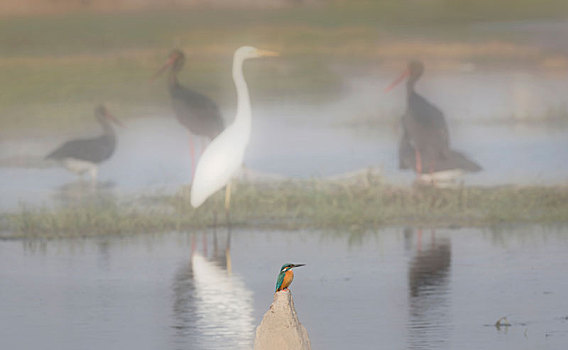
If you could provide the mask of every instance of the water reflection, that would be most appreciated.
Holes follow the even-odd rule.
[[[111,239],[105,238],[97,242],[97,265],[100,270],[109,272],[111,269]]]
[[[174,277],[174,281],[172,285],[173,297],[173,327],[175,331],[175,340],[176,348],[179,348],[186,344],[188,338],[196,328],[195,321],[196,310],[194,276],[192,258],[190,257],[189,261],[182,264],[177,270]]]
[[[52,196],[54,201],[59,204],[67,207],[87,205],[106,204],[104,203],[115,202],[116,198],[114,191],[115,186],[113,182],[107,182],[95,183],[81,179],[79,180],[63,184],[56,189]]]
[[[414,257],[409,261],[408,274],[409,305],[408,340],[410,349],[432,349],[449,348],[448,338],[451,332],[451,313],[449,301],[450,295],[449,280],[451,261],[451,244],[448,238],[437,238],[435,230],[431,231],[428,240],[424,242],[422,229],[417,229],[414,242],[416,251]],[[412,246],[414,235],[411,229],[406,228],[404,232],[406,247]]]
[[[218,237],[217,231],[213,233],[211,239],[204,233],[201,238],[201,244],[197,244],[195,234],[192,238],[191,250],[189,261],[181,265],[176,272],[172,286],[174,296],[173,305],[173,314],[176,348],[187,348],[188,344],[201,349],[240,349],[250,348],[254,330],[253,309],[253,296],[240,277],[232,273],[230,249],[231,235],[230,231],[223,237]],[[212,242],[212,250],[207,246]],[[225,347],[218,347],[221,343]]]
[[[568,286],[562,266],[568,266],[568,227],[520,226],[495,231],[474,229],[425,231],[406,229],[401,239],[401,229],[382,229],[380,233],[362,234],[354,241],[343,235],[334,235],[329,232],[238,230],[229,239],[228,232],[190,235],[182,233],[53,240],[0,241],[0,332],[3,349],[33,349],[41,346],[59,349],[98,349],[113,348],[138,349],[251,349],[254,336],[254,325],[258,324],[272,299],[274,269],[284,258],[310,262],[310,273],[304,273],[294,290],[297,309],[315,347],[323,349],[370,348],[379,343],[390,349],[545,349],[564,349],[568,338],[565,292]],[[506,315],[512,326],[495,330],[495,320]]]

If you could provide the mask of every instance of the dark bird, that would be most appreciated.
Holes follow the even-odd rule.
[[[417,236],[417,251],[415,256],[409,263],[408,279],[409,283],[409,292],[412,297],[428,297],[435,290],[447,288],[447,281],[451,265],[451,245],[449,240],[445,239],[437,239],[435,230],[432,230],[430,236],[430,245],[422,246],[422,229],[418,229]],[[431,307],[432,303],[427,306]]]
[[[450,238],[445,237],[437,238],[435,230],[431,230],[429,243],[422,244],[422,229],[418,229],[417,240],[413,241],[414,231],[410,229],[407,237],[407,229],[405,229],[405,240],[416,249],[413,257],[408,260],[408,271],[407,275],[408,287],[408,299],[407,304],[408,316],[407,321],[410,326],[407,328],[408,334],[406,338],[410,349],[426,348],[439,349],[446,339],[450,338],[448,330],[452,327],[451,287],[452,275],[452,248]],[[423,335],[427,332],[433,332],[434,336],[427,339]]]
[[[399,144],[399,169],[414,169],[419,177],[428,176],[433,180],[438,174],[440,178],[456,176],[464,172],[476,172],[482,169],[479,165],[469,159],[461,153],[451,149],[448,129],[443,112],[415,91],[415,85],[424,72],[424,65],[418,61],[411,61],[403,74],[386,88],[387,93],[407,77],[407,111],[402,117],[402,134]]]
[[[190,150],[192,165],[192,177],[195,169],[194,143],[191,135],[204,136],[211,140],[224,130],[224,125],[222,117],[217,104],[206,96],[202,94],[185,87],[178,82],[177,75],[182,68],[185,62],[185,56],[183,52],[175,48],[170,54],[167,61],[161,69],[153,76],[152,81],[164,72],[168,68],[170,68],[170,74],[168,80],[168,87],[171,98],[174,111],[178,121],[190,131]]]
[[[116,147],[116,134],[110,122],[112,121],[118,125],[123,126],[118,119],[108,112],[107,108],[103,105],[98,105],[95,109],[95,116],[103,130],[103,135],[94,138],[70,140],[66,142],[45,157],[45,159],[52,159],[60,162],[67,169],[82,176],[85,172],[89,172],[93,181],[97,180],[98,164],[110,158],[114,152]]]
[[[281,268],[280,272],[277,279],[276,287],[275,292],[277,292],[288,289],[293,280],[294,276],[292,269],[298,267],[304,266],[306,264],[284,264]]]

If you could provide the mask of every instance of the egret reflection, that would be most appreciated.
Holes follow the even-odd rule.
[[[239,276],[232,273],[230,249],[231,235],[228,231],[225,237],[218,237],[218,233],[214,232],[209,235],[204,235],[200,245],[193,236],[189,261],[178,268],[172,287],[174,296],[173,313],[176,343],[183,344],[192,344],[192,348],[205,349],[248,349],[252,345],[253,333],[255,328],[253,314],[253,295]],[[211,249],[207,246],[211,243],[213,245]]]

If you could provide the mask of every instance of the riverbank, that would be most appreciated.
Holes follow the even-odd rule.
[[[517,69],[556,76],[568,73],[568,47],[561,41],[551,47],[549,37],[564,37],[567,16],[560,1],[553,1],[551,13],[536,16],[535,12],[519,10],[528,6],[515,4],[516,13],[505,12],[502,16],[491,2],[492,15],[483,16],[483,6],[477,5],[469,12],[450,7],[439,8],[437,12],[409,11],[404,3],[392,7],[365,2],[310,8],[225,10],[201,8],[192,10],[115,13],[80,12],[49,16],[28,16],[3,19],[0,30],[0,129],[16,132],[31,127],[43,129],[70,130],[90,120],[94,104],[105,102],[123,119],[138,118],[170,105],[163,78],[150,85],[148,80],[162,64],[173,47],[182,48],[189,57],[179,79],[186,85],[209,96],[223,108],[234,108],[234,91],[230,73],[232,52],[240,45],[247,44],[279,51],[282,57],[251,64],[245,68],[255,103],[313,103],[336,100],[349,89],[348,73],[354,71],[369,74],[379,67],[396,75],[408,59],[419,58],[424,61],[430,72],[471,71],[482,69]],[[527,41],[527,31],[534,33]],[[418,7],[427,5],[411,2]]]
[[[393,225],[406,225],[438,227],[489,226],[512,223],[564,223],[568,221],[568,186],[520,186],[439,188],[425,187],[405,187],[386,184],[380,176],[368,173],[349,178],[322,180],[279,180],[258,182],[240,181],[235,183],[231,208],[231,226],[240,228],[297,229],[319,229],[335,231],[357,231],[370,230]],[[45,238],[132,234],[175,231],[188,231],[216,226],[221,227],[226,226],[223,204],[224,193],[219,192],[198,209],[193,209],[189,202],[186,190],[177,195],[158,195],[124,199],[94,195],[84,196],[70,205],[55,208],[37,207],[23,207],[16,213],[3,214],[0,224],[3,239],[41,237]]]

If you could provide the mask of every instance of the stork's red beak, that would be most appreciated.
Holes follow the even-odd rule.
[[[105,117],[113,122],[118,125],[124,128],[126,127],[115,117],[115,116],[111,114],[107,111],[105,109]]]
[[[150,82],[151,83],[153,83],[156,79],[159,76],[169,67],[175,62],[176,58],[176,56],[172,56],[174,55],[170,56],[164,65],[151,77]]]
[[[385,93],[387,93],[391,91],[393,89],[405,79],[410,75],[410,73],[409,69],[406,69],[403,73],[386,88],[385,89]]]

